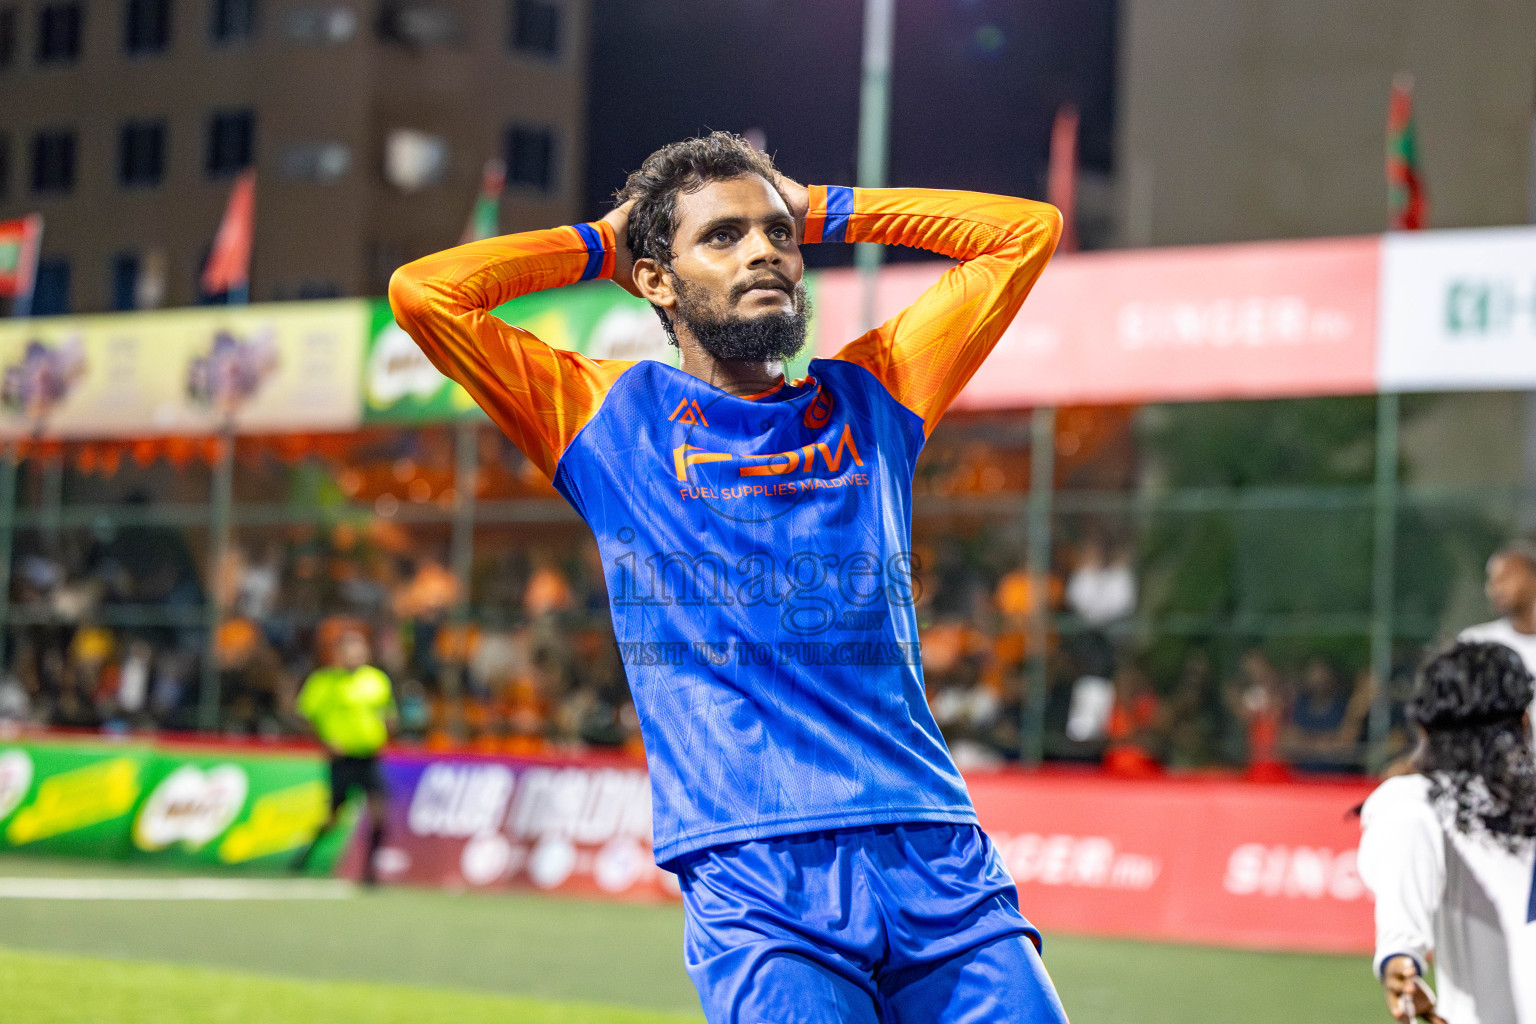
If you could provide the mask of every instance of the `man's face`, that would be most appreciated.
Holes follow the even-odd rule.
[[[696,192],[678,197],[673,246],[673,302],[667,311],[677,324],[686,326],[708,353],[721,360],[777,360],[793,356],[804,342],[805,300],[802,286],[803,263],[796,239],[793,218],[777,191],[764,179],[755,175],[709,183]]]
[[[337,656],[341,667],[348,671],[354,671],[367,663],[369,655],[369,644],[365,637],[357,632],[347,632],[340,637],[337,643]]]
[[[1511,555],[1495,555],[1489,562],[1487,568],[1486,594],[1491,605],[1502,617],[1522,614],[1536,604],[1536,569],[1522,558]]]

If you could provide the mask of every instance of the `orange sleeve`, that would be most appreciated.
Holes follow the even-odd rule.
[[[597,411],[610,387],[633,362],[591,359],[577,353],[554,349],[527,331],[507,325],[489,311],[522,294],[612,275],[615,246],[611,226],[598,222],[499,237],[446,250],[404,266],[393,274],[388,295],[396,320],[442,373],[461,384],[520,450],[552,478],[567,446]]]
[[[835,357],[863,366],[882,382],[896,400],[922,418],[927,435],[1000,339],[1053,253],[1061,232],[1061,216],[1053,206],[1021,199],[958,191],[907,189],[870,190],[811,185],[804,241],[874,242],[923,248],[961,261],[896,317],[845,346]]]

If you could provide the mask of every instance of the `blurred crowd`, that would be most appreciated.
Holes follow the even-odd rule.
[[[1230,639],[1147,637],[1136,626],[1138,582],[1129,551],[1091,536],[1066,554],[1066,565],[1047,576],[1044,589],[1056,627],[1047,639],[1044,695],[1034,703],[1042,717],[1045,759],[1099,765],[1117,774],[1143,776],[1174,769],[1221,767],[1244,770],[1255,777],[1282,777],[1292,773],[1358,773],[1368,766],[1367,724],[1378,690],[1369,670],[1353,668],[1335,652],[1273,651],[1260,642],[1233,649]],[[1028,572],[1015,567],[989,586],[985,573],[941,577],[925,618],[922,654],[930,703],[961,768],[985,768],[1018,758],[1028,705],[1031,655],[1029,621],[1035,601]],[[1386,703],[1391,727],[1382,750],[1406,747],[1401,708],[1409,680],[1396,677]],[[965,599],[944,598],[957,588],[968,593]]]
[[[591,540],[570,559],[554,548],[522,547],[482,558],[475,566],[476,588],[499,610],[494,622],[468,621],[460,579],[450,570],[446,546],[393,535],[388,523],[375,529],[296,530],[285,539],[231,549],[218,576],[220,619],[214,633],[212,674],[217,686],[217,729],[227,735],[278,738],[306,730],[293,704],[305,676],[325,661],[338,634],[359,626],[372,637],[376,663],[394,680],[402,742],[491,753],[529,754],[555,748],[628,747],[638,753],[638,729],[608,623],[605,591]],[[116,530],[109,541],[90,540],[73,550],[19,552],[11,597],[22,621],[8,631],[8,671],[0,682],[0,719],[107,732],[195,730],[207,724],[203,654],[208,634],[204,599],[192,553],[177,529],[150,527]],[[103,625],[138,618],[145,624]]]
[[[469,596],[463,592],[445,541],[401,535],[398,527],[375,520],[374,526],[295,529],[232,547],[217,578],[221,615],[213,647],[218,729],[226,735],[279,738],[305,731],[292,706],[304,677],[325,660],[336,634],[357,625],[370,631],[376,662],[395,680],[402,743],[509,755],[611,748],[641,756],[638,725],[610,627],[596,545],[576,532],[540,543],[512,543],[477,555]],[[1064,549],[1040,588],[1018,559],[976,559],[952,536],[916,548],[922,659],[932,709],[961,766],[971,771],[1018,759],[1030,703],[1043,715],[1046,759],[1096,764],[1125,775],[1224,765],[1257,774],[1357,772],[1367,767],[1366,729],[1377,686],[1370,673],[1326,653],[1289,652],[1288,660],[1258,643],[1233,651],[1194,638],[1170,655],[1166,641],[1155,651],[1135,629],[1139,584],[1129,547],[1095,535]],[[8,671],[0,681],[0,719],[110,732],[196,730],[208,722],[203,657],[209,625],[197,561],[181,530],[141,525],[16,553],[11,600],[19,613],[8,634]],[[1032,620],[1042,599],[1051,612],[1043,698],[1030,702]],[[1393,699],[1391,743],[1404,746],[1399,700]]]

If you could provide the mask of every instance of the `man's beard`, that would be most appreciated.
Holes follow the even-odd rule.
[[[755,317],[721,316],[693,289],[678,278],[674,278],[677,301],[672,316],[688,329],[706,352],[716,360],[724,362],[764,362],[789,360],[800,352],[806,341],[810,302],[803,284],[793,286],[791,311],[767,313]],[[733,302],[741,296],[732,293]]]

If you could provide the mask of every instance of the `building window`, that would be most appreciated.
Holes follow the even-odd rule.
[[[552,57],[559,54],[561,12],[558,4],[547,0],[511,0],[511,45],[514,50]]]
[[[453,10],[439,4],[397,2],[386,4],[381,11],[377,23],[377,29],[380,39],[418,49],[423,49],[454,44],[461,38],[459,19]]]
[[[216,112],[210,120],[206,169],[209,176],[222,176],[236,173],[246,168],[253,162],[255,117],[251,110]]]
[[[342,291],[339,285],[333,281],[322,279],[312,279],[306,278],[301,281],[297,290],[297,297],[301,300],[309,300],[332,299],[341,297]]]
[[[124,186],[154,186],[160,183],[163,173],[165,145],[165,128],[163,122],[128,122],[121,128],[119,152],[119,183]]]
[[[249,38],[254,34],[255,22],[255,0],[210,0],[210,36],[215,43],[228,43]]]
[[[283,149],[279,161],[279,169],[283,176],[292,180],[325,183],[336,181],[347,173],[351,165],[351,151],[344,143],[337,142],[292,143]]]
[[[62,257],[47,257],[39,260],[35,281],[32,309],[33,315],[56,315],[70,312],[70,295],[71,273],[69,261]]]
[[[137,308],[137,296],[140,268],[139,256],[135,253],[125,252],[114,256],[111,263],[111,285],[112,307],[113,311],[130,311]]]
[[[513,127],[507,133],[506,154],[507,180],[509,184],[534,188],[544,191],[551,190],[553,178],[553,135],[549,129],[522,127]]]
[[[74,132],[66,130],[38,132],[33,138],[32,149],[32,187],[34,192],[68,192],[73,188],[75,177],[76,138]]]
[[[387,136],[385,147],[384,175],[387,181],[396,188],[409,193],[441,183],[448,169],[449,153],[447,141],[442,137],[410,129],[396,129]]]
[[[83,15],[83,5],[77,2],[47,4],[39,12],[39,25],[37,45],[37,59],[39,63],[70,62],[78,59],[81,43]]]
[[[124,32],[124,44],[126,52],[133,55],[159,53],[166,49],[169,43],[170,31],[170,0],[126,0]]]
[[[358,26],[357,13],[347,6],[305,6],[289,9],[284,19],[285,33],[294,41],[308,45],[338,45],[349,41],[355,36]]]
[[[15,61],[18,38],[18,9],[14,6],[0,7],[0,69],[9,68]]]

